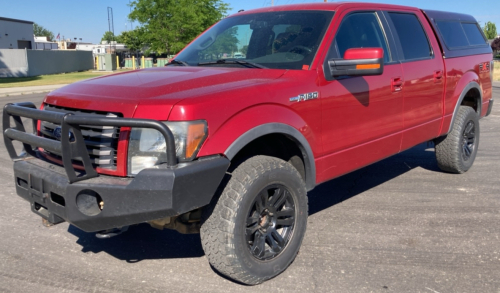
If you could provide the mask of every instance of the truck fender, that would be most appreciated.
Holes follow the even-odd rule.
[[[453,125],[460,106],[466,95],[471,89],[476,88],[480,94],[480,95],[477,101],[477,111],[478,117],[481,117],[482,99],[482,90],[479,84],[475,81],[470,81],[463,89],[456,103],[450,124],[446,133],[449,133],[451,130]],[[459,88],[460,82],[459,82],[457,86],[457,88]]]
[[[267,104],[247,108],[224,122],[221,127],[211,134],[205,143],[202,147],[198,156],[208,155],[217,153],[224,154],[230,161],[249,143],[258,138],[268,134],[283,134],[287,136],[295,142],[301,151],[303,157],[306,176],[306,186],[309,191],[316,186],[316,170],[313,150],[311,146],[316,144],[308,141],[315,141],[314,134],[305,121],[297,114],[289,109],[280,105],[271,105]],[[277,116],[280,120],[276,121]]]
[[[277,133],[284,134],[292,138],[297,144],[302,153],[304,161],[306,176],[306,184],[307,190],[311,190],[315,187],[316,171],[314,157],[313,153],[309,144],[305,137],[296,129],[286,124],[278,123],[268,123],[266,124],[257,126],[249,130],[236,139],[226,150],[225,153],[226,157],[231,160],[235,155],[249,143],[258,138],[265,135]]]

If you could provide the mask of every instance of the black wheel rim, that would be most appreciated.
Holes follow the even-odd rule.
[[[474,151],[475,147],[476,136],[475,133],[475,125],[474,121],[469,121],[466,125],[463,132],[462,139],[462,157],[464,161],[468,161],[471,157]]]
[[[256,197],[252,204],[249,212],[247,218],[245,235],[248,249],[253,256],[259,260],[270,260],[276,257],[284,251],[290,240],[295,226],[296,210],[294,200],[291,194],[284,185],[274,184],[263,189]]]

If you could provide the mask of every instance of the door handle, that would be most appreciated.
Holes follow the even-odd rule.
[[[403,87],[403,83],[404,83],[401,77],[396,77],[391,79],[391,88],[392,92],[397,92],[401,91]]]
[[[440,81],[443,77],[443,71],[439,70],[435,70],[437,71],[434,71],[433,78],[434,76],[434,82],[436,83]]]

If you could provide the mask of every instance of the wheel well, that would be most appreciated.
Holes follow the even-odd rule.
[[[463,99],[461,103],[461,105],[468,106],[472,108],[479,114],[480,108],[480,102],[481,96],[479,90],[476,88],[471,88],[466,94]]]
[[[257,138],[249,143],[244,147],[233,157],[229,171],[231,171],[242,162],[251,157],[261,155],[269,156],[279,158],[290,163],[299,173],[306,183],[306,175],[303,154],[297,142],[291,137],[285,134],[275,133],[273,134],[268,134]]]

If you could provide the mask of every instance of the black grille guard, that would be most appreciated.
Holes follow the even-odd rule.
[[[3,110],[3,124],[4,142],[10,156],[14,161],[26,159],[31,156],[36,157],[36,148],[40,147],[48,151],[61,155],[64,168],[68,177],[69,183],[72,183],[100,176],[93,167],[81,132],[80,125],[127,127],[150,128],[159,131],[165,138],[167,149],[167,166],[171,167],[177,164],[175,141],[173,134],[167,126],[159,121],[146,119],[117,118],[97,117],[89,115],[76,115],[69,113],[63,113],[40,110],[31,102],[21,102],[23,103],[6,104]],[[38,120],[61,124],[61,141],[53,140],[36,135]],[[21,117],[32,119],[34,133],[26,133]],[[72,162],[72,160],[81,160],[86,174],[77,174]],[[24,152],[18,155],[13,144],[14,140],[22,142]],[[70,130],[74,135],[74,141],[70,141]],[[16,127],[11,127],[11,117],[13,118]]]

